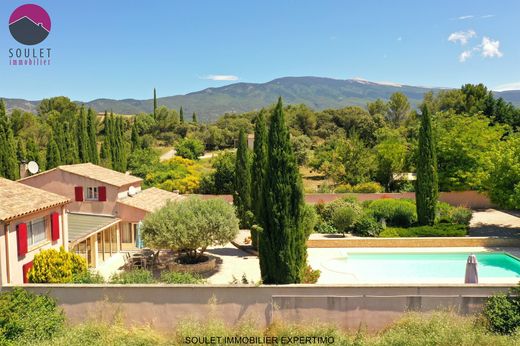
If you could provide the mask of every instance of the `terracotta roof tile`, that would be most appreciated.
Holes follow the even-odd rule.
[[[153,187],[148,189],[144,190],[132,197],[127,197],[123,199],[118,200],[119,203],[150,212],[160,208],[165,205],[169,201],[176,201],[184,199],[184,197],[176,193],[171,192],[156,188]]]

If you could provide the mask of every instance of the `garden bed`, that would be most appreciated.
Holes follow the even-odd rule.
[[[214,256],[208,255],[203,255],[203,261],[197,263],[189,264],[185,264],[180,262],[178,257],[171,261],[166,265],[169,270],[174,272],[193,273],[204,273],[212,271],[216,269],[218,262],[217,263],[218,258]]]

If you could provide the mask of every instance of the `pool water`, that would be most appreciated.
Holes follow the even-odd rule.
[[[333,259],[322,264],[325,269],[350,276],[354,281],[363,282],[401,282],[424,281],[441,281],[441,279],[452,279],[464,281],[467,257],[472,253],[348,253],[346,257]],[[502,279],[507,278],[520,280],[520,260],[505,253],[474,253],[477,258],[479,279],[492,278]]]

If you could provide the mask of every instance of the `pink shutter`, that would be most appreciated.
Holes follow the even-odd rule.
[[[22,266],[23,274],[23,283],[29,283],[29,279],[28,276],[29,270],[33,267],[33,263],[32,261],[28,263],[27,263]]]
[[[76,186],[75,189],[75,200],[78,201],[83,201],[83,187],[81,186]]]
[[[52,213],[51,216],[51,237],[52,241],[55,241],[59,239],[60,237],[60,230],[59,217],[59,213]]]
[[[103,201],[103,202],[107,200],[106,191],[106,187],[104,186],[99,186],[98,189],[98,201]]]
[[[18,257],[22,257],[26,255],[28,251],[27,234],[27,226],[25,223],[21,223],[17,225],[17,243]]]

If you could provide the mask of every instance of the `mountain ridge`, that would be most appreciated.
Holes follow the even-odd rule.
[[[303,76],[299,77],[282,77],[263,83],[254,83],[240,82],[218,87],[211,87],[181,95],[168,96],[157,98],[158,105],[176,109],[182,106],[186,114],[197,113],[199,119],[203,121],[213,121],[220,115],[227,113],[240,113],[257,110],[273,104],[280,95],[286,104],[297,104],[302,103],[316,110],[320,110],[328,108],[340,108],[351,105],[364,106],[368,103],[378,98],[387,100],[393,92],[400,91],[407,95],[411,104],[415,106],[420,103],[425,93],[431,91],[436,92],[451,88],[414,86],[389,82],[374,82],[361,79],[336,79],[324,77]],[[87,102],[77,101],[73,102],[94,108],[97,112],[110,111],[120,114],[135,114],[143,112],[151,112],[153,108],[153,99],[140,100],[131,98],[118,100],[106,98],[99,98]],[[7,109],[19,108],[28,111],[35,112],[40,101],[30,101],[22,99],[6,99]],[[496,96],[500,97],[520,107],[520,89],[512,91],[494,92]]]

